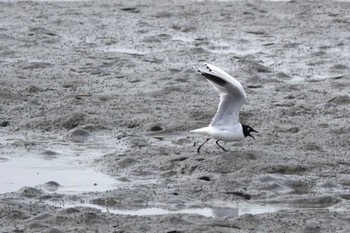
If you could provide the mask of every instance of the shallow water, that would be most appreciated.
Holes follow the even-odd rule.
[[[90,204],[73,205],[75,204],[65,204],[65,208],[72,207],[79,207],[77,206],[85,207],[89,207],[98,209],[102,211],[120,215],[143,216],[159,215],[178,214],[190,214],[199,215],[207,217],[221,218],[226,217],[235,217],[240,216],[246,214],[250,214],[254,215],[259,214],[276,212],[285,209],[289,209],[289,207],[283,206],[265,205],[242,203],[237,203],[234,205],[226,203],[225,207],[221,206],[210,207],[200,208],[192,208],[192,207],[173,210],[168,209],[164,208],[154,207],[150,207],[130,210],[122,209],[116,209],[104,207],[98,205]]]
[[[119,47],[107,47],[102,49],[103,51],[108,52],[121,53],[133,55],[145,55],[150,53],[150,51],[143,50],[139,50],[127,48]]]
[[[5,130],[1,130],[0,143],[0,147],[2,147],[2,153],[0,157],[0,169],[1,173],[0,180],[0,194],[8,192],[14,192],[24,187],[34,187],[42,185],[48,182],[53,181],[60,185],[55,192],[64,193],[78,193],[96,191],[104,191],[114,189],[119,182],[116,177],[112,177],[94,169],[91,166],[91,162],[97,158],[116,149],[115,141],[112,137],[107,139],[102,136],[89,138],[81,137],[80,143],[71,142],[71,137],[65,136],[52,137],[52,136],[34,133],[25,135],[15,134],[11,135]]]
[[[58,183],[61,186],[55,191],[61,193],[75,193],[95,191],[105,191],[115,188],[118,182],[115,178],[112,177],[85,166],[78,166],[72,159],[65,156],[58,158],[50,159],[36,158],[32,156],[27,156],[1,161],[0,166],[1,173],[0,180],[0,193],[13,192],[18,190],[26,186],[33,187],[44,184],[51,181]]]

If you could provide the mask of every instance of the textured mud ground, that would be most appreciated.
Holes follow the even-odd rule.
[[[350,139],[350,78],[349,73],[350,43],[350,3],[330,1],[296,1],[284,2],[242,1],[238,2],[154,1],[149,0],[131,4],[127,1],[63,2],[0,2],[0,76],[1,164],[29,153],[60,156],[52,142],[58,140],[61,148],[77,144],[88,149],[93,145],[96,153],[101,155],[88,162],[88,166],[114,177],[120,184],[111,191],[74,194],[63,194],[55,191],[61,184],[50,182],[2,194],[0,204],[0,220],[1,232],[291,232],[349,232],[350,167],[349,159]],[[248,96],[247,104],[242,107],[241,121],[260,131],[255,140],[224,144],[231,152],[223,152],[213,143],[207,143],[198,156],[194,145],[202,142],[203,138],[190,134],[189,130],[208,125],[216,111],[219,95],[193,68],[206,62],[215,64],[234,76],[243,84]],[[237,203],[284,207],[280,210],[270,213],[220,217],[184,214],[172,214],[156,216],[133,216],[113,214],[113,209],[132,210],[153,207],[175,210],[186,208],[212,208],[233,206]],[[86,207],[76,207],[82,203],[99,205],[101,209]]]

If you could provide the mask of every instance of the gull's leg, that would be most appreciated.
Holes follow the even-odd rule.
[[[212,138],[207,138],[205,142],[200,145],[197,150],[198,155],[200,152],[201,147],[211,139]]]
[[[227,152],[229,150],[227,150],[218,143],[220,141],[218,140],[217,139],[216,143],[223,151]]]

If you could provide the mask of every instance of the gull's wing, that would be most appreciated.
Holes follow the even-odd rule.
[[[245,102],[246,94],[240,82],[219,68],[209,64],[205,64],[206,69],[197,69],[201,74],[206,77],[209,82],[213,85],[216,90],[220,92],[220,101],[217,112],[212,121],[210,126],[220,127],[221,126],[226,127],[234,124],[239,123],[239,112],[242,106]]]

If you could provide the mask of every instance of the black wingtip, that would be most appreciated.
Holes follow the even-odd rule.
[[[209,80],[220,86],[224,86],[228,83],[225,80],[215,75],[213,75],[210,73],[202,73],[203,77],[204,76]]]
[[[215,83],[220,86],[223,86],[227,84],[227,82],[223,79],[213,74],[212,70],[209,68],[207,64],[205,64],[205,66],[208,70],[209,71],[203,70],[199,69],[201,68],[196,68],[199,73],[205,77],[210,81]]]
[[[205,67],[207,68],[209,72],[212,72],[212,68],[211,70],[207,63],[205,63]]]

